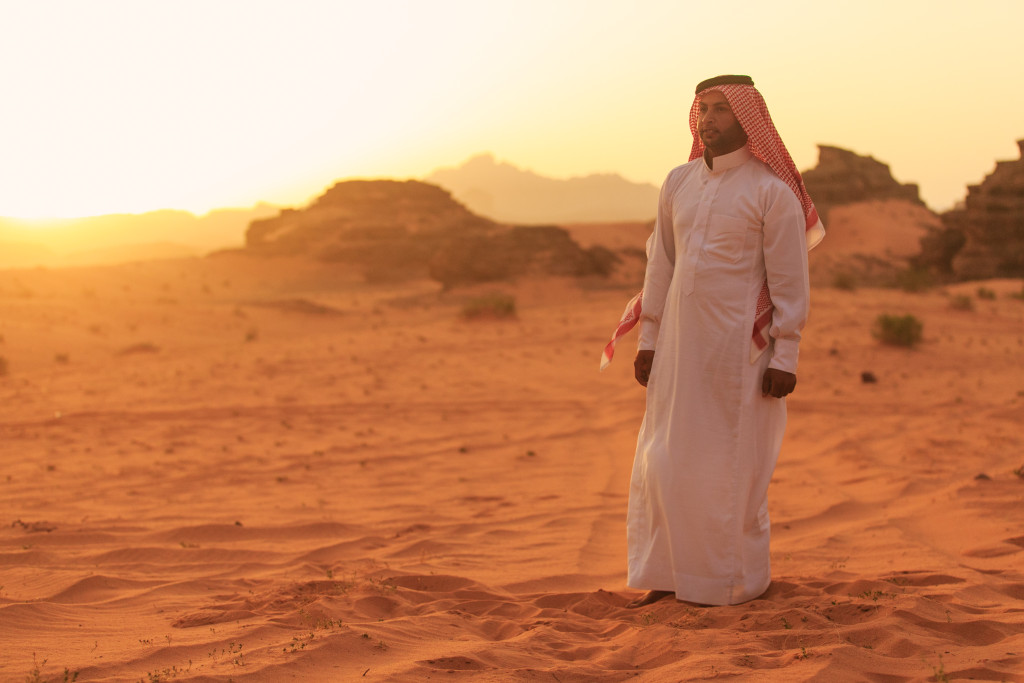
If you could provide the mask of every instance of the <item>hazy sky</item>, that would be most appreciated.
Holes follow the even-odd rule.
[[[1024,137],[1024,60],[1019,45],[1024,6],[1020,0],[959,2],[906,0],[701,2],[688,0],[64,0],[0,0],[0,216],[70,216],[176,208],[198,211],[263,202],[301,206],[338,179],[349,177],[418,177],[487,150],[506,162],[555,178],[614,171],[631,180],[659,184],[670,168],[685,161],[691,142],[686,120],[696,81],[723,73],[749,73],[764,94],[777,126],[801,170],[817,164],[816,143],[842,146],[888,163],[898,181],[919,183],[924,201],[937,210],[948,208],[993,169],[996,159],[1017,159],[1016,139]]]

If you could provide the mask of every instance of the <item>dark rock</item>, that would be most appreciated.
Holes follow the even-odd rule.
[[[899,199],[921,204],[917,184],[901,184],[892,177],[889,166],[869,156],[862,156],[841,148],[819,144],[819,161],[816,167],[802,173],[805,186],[815,204],[820,216],[825,219],[830,208],[837,205],[880,199]]]
[[[965,242],[962,249],[954,257],[952,265],[957,276],[963,279],[976,279],[996,277],[1015,277],[1024,275],[1024,139],[1017,142],[1021,152],[1021,158],[1013,161],[997,161],[995,170],[978,185],[969,186],[964,208],[950,212],[943,217],[948,229],[962,232]]]
[[[517,226],[501,233],[452,238],[433,254],[430,265],[430,276],[448,288],[460,285],[499,280],[525,275],[583,276],[588,275],[607,275],[616,256],[600,246],[585,251],[572,240],[567,231],[555,226]]]
[[[959,218],[951,218],[952,212],[942,215],[943,228],[931,229],[921,240],[921,253],[909,260],[913,267],[920,269],[931,269],[941,275],[950,276],[954,274],[954,259],[966,242],[966,237]]]
[[[878,382],[877,378],[871,371],[865,371],[861,373],[861,379],[862,383],[869,384],[873,384]]]
[[[607,274],[617,257],[606,249],[583,250],[564,229],[553,226],[531,227],[507,227],[473,214],[440,187],[417,181],[340,181],[305,210],[286,209],[275,217],[252,222],[246,235],[246,252],[266,256],[306,256],[322,262],[336,263],[358,271],[367,281],[389,281],[429,276],[447,286],[501,280],[529,274],[572,275]]]

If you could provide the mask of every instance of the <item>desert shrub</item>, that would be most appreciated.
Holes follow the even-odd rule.
[[[957,295],[950,300],[950,308],[963,311],[972,311],[974,307],[973,301],[969,295]]]
[[[144,343],[146,342],[130,345],[119,350],[117,355],[130,355],[142,353],[155,353],[159,352],[159,347],[151,343]]]
[[[462,317],[469,319],[484,317],[507,318],[516,316],[516,305],[514,296],[501,293],[491,293],[477,297],[466,302],[462,309]]]
[[[852,291],[856,289],[856,278],[851,272],[841,271],[834,274],[832,281],[833,288],[845,291]]]
[[[923,325],[917,318],[909,314],[901,316],[897,315],[882,314],[877,317],[873,331],[873,335],[883,343],[897,346],[912,347],[922,340]]]
[[[985,300],[996,300],[996,294],[993,290],[983,287],[979,287],[977,291],[977,298]]]
[[[896,275],[896,283],[899,288],[907,292],[918,292],[926,290],[934,285],[934,278],[929,270],[921,268],[911,268],[900,272]]]
[[[0,357],[0,377],[8,375],[9,369],[8,362],[4,357]]]

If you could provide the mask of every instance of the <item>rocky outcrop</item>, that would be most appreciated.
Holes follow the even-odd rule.
[[[954,233],[959,231],[964,237],[963,247],[953,259],[953,269],[959,278],[969,279],[1014,276],[1024,275],[1024,139],[1017,142],[1022,158],[1011,161],[997,161],[995,170],[978,185],[970,186],[963,208],[952,211],[942,216],[947,228]]]
[[[340,181],[306,209],[285,209],[276,217],[252,222],[246,235],[246,252],[266,256],[299,256],[346,266],[370,281],[385,281],[430,276],[446,287],[511,278],[528,274],[571,275],[601,274],[609,269],[614,256],[599,249],[583,250],[563,229],[555,227],[508,227],[474,214],[440,187],[417,181]]]
[[[618,258],[608,249],[597,245],[585,251],[574,241],[566,230],[555,226],[519,226],[492,235],[478,235],[450,241],[444,248],[437,251],[431,260],[430,276],[447,287],[491,280],[503,280],[524,275],[584,276],[609,274]]]
[[[824,221],[831,207],[858,202],[897,199],[922,205],[917,184],[901,184],[892,177],[889,166],[869,156],[862,156],[841,148],[823,145],[819,145],[819,161],[816,167],[802,173],[806,188]]]

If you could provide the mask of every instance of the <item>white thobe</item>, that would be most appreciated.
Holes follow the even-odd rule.
[[[656,350],[647,390],[646,413],[640,430],[632,475],[628,513],[628,585],[639,589],[672,591],[678,599],[704,604],[735,604],[760,596],[770,583],[767,489],[780,450],[786,419],[786,400],[761,396],[762,376],[768,366],[795,373],[800,333],[810,309],[804,214],[793,190],[745,148],[713,159],[713,170],[701,158],[672,170],[662,187],[644,285],[639,348]],[[750,349],[756,302],[766,276],[774,306],[768,349],[752,363]]]

